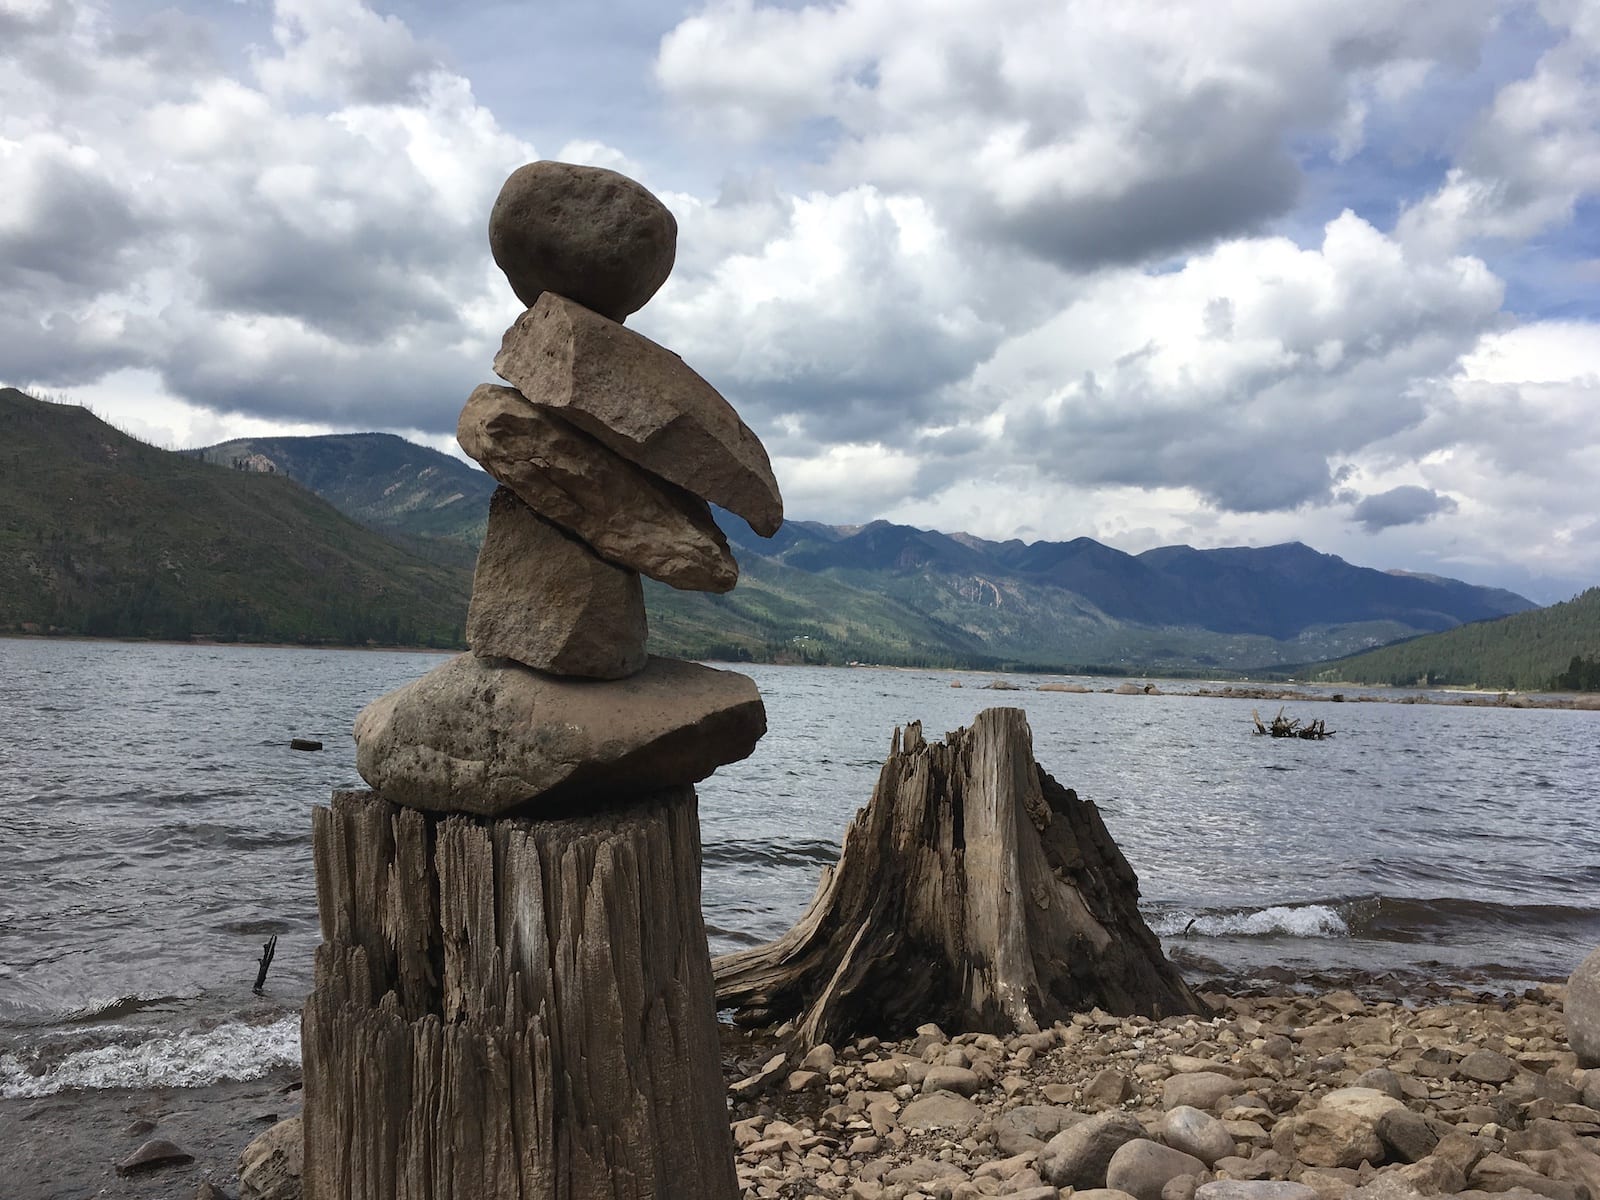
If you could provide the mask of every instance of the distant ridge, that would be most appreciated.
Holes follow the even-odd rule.
[[[420,558],[341,513],[285,475],[232,470],[196,460],[192,453],[163,451],[121,433],[82,407],[44,402],[7,387],[0,399],[0,630],[179,639],[197,636],[257,641],[454,646],[462,644],[470,575],[463,569]]]
[[[770,540],[758,537],[738,517],[718,512],[743,568],[739,588],[724,596],[680,592],[647,582],[652,651],[697,658],[1100,671],[1114,673],[1236,674],[1328,659],[1410,637],[1534,608],[1523,596],[1446,579],[1359,567],[1302,545],[1204,550],[1172,545],[1133,556],[1084,537],[1064,542],[994,541],[877,521],[848,527],[791,519]],[[494,481],[457,458],[381,433],[240,439],[172,456],[221,464],[226,477],[296,479],[357,520],[453,575],[463,595]]]

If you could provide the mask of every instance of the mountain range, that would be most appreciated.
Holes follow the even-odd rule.
[[[163,451],[121,433],[82,408],[44,402],[0,388],[0,630],[313,642],[461,645],[473,562],[494,484],[488,476],[454,457],[380,433],[238,440],[200,450]],[[1174,545],[1132,556],[1084,537],[1066,542],[991,541],[877,521],[857,528],[791,520],[769,541],[728,513],[717,514],[742,565],[741,585],[726,596],[681,592],[646,581],[653,651],[697,658],[1220,674],[1315,662],[1536,607],[1519,595],[1450,580],[1357,567],[1302,545],[1203,550]]]
[[[879,522],[852,528],[791,519],[770,540],[759,537],[737,516],[716,513],[741,563],[741,585],[726,596],[681,592],[647,581],[653,650],[693,657],[928,665],[1236,672],[1329,659],[1400,639],[1535,608],[1522,596],[1445,579],[1358,567],[1300,544],[1202,551],[1179,545],[1131,555],[1084,537],[1066,542],[993,541]],[[462,564],[481,538],[492,479],[458,459],[387,434],[242,439],[187,453],[216,464],[295,478],[349,515],[439,563]]]

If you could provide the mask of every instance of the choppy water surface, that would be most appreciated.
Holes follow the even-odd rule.
[[[1026,708],[1045,769],[1097,805],[1140,877],[1148,920],[1194,978],[1400,977],[1497,986],[1564,975],[1600,938],[1600,818],[1592,801],[1600,769],[1600,713],[1383,704],[1295,705],[1292,716],[1324,717],[1339,733],[1327,742],[1275,741],[1250,734],[1250,701],[1034,691],[1038,678],[1014,677],[1022,691],[982,691],[986,678],[939,672],[750,667],[767,701],[770,732],[752,757],[701,784],[706,913],[715,953],[778,936],[802,910],[854,811],[867,799],[895,725],[919,718],[932,738],[998,703]],[[317,933],[309,813],[334,787],[359,786],[348,729],[362,704],[440,663],[429,654],[0,640],[0,1095],[43,1094],[63,1087],[198,1083],[293,1061],[299,1050],[295,1013],[308,988]],[[280,935],[264,998],[250,994],[262,941]],[[322,739],[323,753],[291,753],[290,737]]]

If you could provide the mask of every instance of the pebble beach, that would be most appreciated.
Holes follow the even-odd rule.
[[[929,1024],[902,1042],[867,1038],[794,1056],[724,1026],[730,1126],[742,1195],[753,1200],[838,1197],[844,1200],[959,1200],[996,1195],[1028,1200],[1391,1200],[1450,1195],[1593,1200],[1600,1188],[1600,1069],[1582,1070],[1566,1039],[1562,984],[1546,984],[1515,995],[1454,994],[1373,1001],[1343,990],[1317,996],[1204,994],[1216,1015],[1155,1020],[1089,1012],[1040,1032],[1007,1037],[945,1031]],[[203,1088],[66,1092],[41,1100],[0,1100],[0,1166],[10,1200],[80,1200],[85,1197],[245,1197],[292,1200],[294,1164],[267,1157],[241,1182],[239,1155],[275,1120],[292,1119],[300,1108],[297,1073],[279,1070],[262,1079]],[[115,1167],[151,1137],[171,1140],[194,1158],[120,1176]]]

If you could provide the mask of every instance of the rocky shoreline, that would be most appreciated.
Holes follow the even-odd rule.
[[[1553,984],[1489,1002],[1465,992],[1420,1004],[1365,1001],[1349,991],[1315,996],[1206,996],[1219,1015],[1151,1020],[1090,1012],[1037,1034],[952,1036],[927,1025],[908,1041],[818,1048],[798,1063],[773,1055],[732,1085],[740,1183],[745,1197],[956,1200],[991,1195],[1024,1200],[1190,1200],[1404,1200],[1408,1197],[1489,1193],[1577,1200],[1600,1196],[1600,1069],[1582,1071],[1567,1043],[1562,1011],[1566,987]]]
[[[1489,998],[1467,991],[1405,1000],[1364,1000],[1347,990],[1315,996],[1205,994],[1218,1015],[1152,1020],[1090,1012],[1041,1032],[1008,1037],[947,1033],[929,1025],[900,1043],[867,1038],[793,1057],[726,1027],[723,1051],[740,1188],[752,1200],[840,1197],[844,1200],[962,1200],[991,1195],[1023,1200],[1191,1200],[1403,1200],[1418,1196],[1502,1193],[1516,1200],[1597,1200],[1600,1184],[1600,1069],[1582,1070],[1566,1041],[1563,984],[1546,984],[1517,995]],[[11,1200],[239,1195],[239,1155],[271,1123],[298,1111],[298,1075],[283,1071],[260,1080],[202,1088],[63,1093],[40,1100],[0,1100],[0,1172]],[[170,1138],[195,1158],[122,1177],[114,1168],[148,1138]]]

